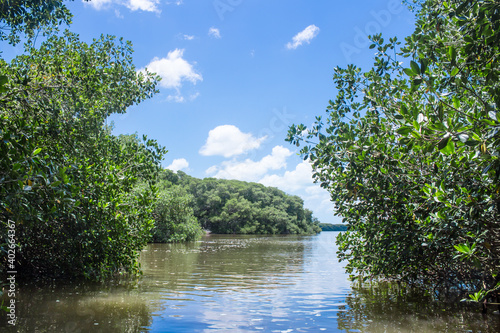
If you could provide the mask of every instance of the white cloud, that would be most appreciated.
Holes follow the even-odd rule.
[[[200,93],[199,92],[195,92],[197,93],[192,94],[189,96],[189,100],[192,101],[199,97]]]
[[[106,8],[113,3],[117,1],[113,0],[92,0],[88,2],[87,2],[84,0],[81,1],[85,4],[89,4],[92,7],[97,10],[105,9]]]
[[[179,171],[180,170],[185,169],[189,167],[189,164],[187,160],[183,158],[179,159],[174,159],[172,163],[168,166],[167,165],[166,169],[169,169],[175,172]]]
[[[124,17],[117,8],[116,10],[115,8],[114,13],[115,11],[115,16],[118,18],[123,19]]]
[[[182,85],[182,81],[189,81],[194,84],[203,80],[202,75],[195,71],[192,64],[182,58],[183,56],[184,49],[175,49],[174,51],[170,51],[165,58],[160,58],[156,57],[145,67],[151,72],[156,73],[161,76],[160,86],[171,89],[179,89]]]
[[[275,146],[272,150],[271,154],[264,157],[259,161],[255,161],[248,159],[242,162],[236,161],[223,161],[220,166],[213,166],[206,170],[207,174],[217,178],[232,179],[236,179],[246,181],[256,181],[271,170],[278,170],[286,167],[286,159],[293,154],[292,152],[282,146]]]
[[[316,26],[314,25],[310,25],[307,27],[302,31],[293,37],[292,42],[287,43],[286,47],[289,49],[295,49],[300,46],[304,43],[310,43],[311,40],[318,35],[320,29]]]
[[[106,9],[110,7],[114,4],[117,5],[121,5],[126,7],[132,11],[142,10],[143,11],[153,12],[160,13],[161,11],[158,7],[160,0],[92,0],[88,2],[82,0],[82,2],[87,3],[95,9],[100,10]]]
[[[209,134],[205,144],[199,151],[201,155],[208,156],[218,155],[220,156],[229,157],[242,154],[250,150],[257,149],[266,138],[267,137],[256,138],[250,133],[242,133],[239,128],[233,125],[221,125],[209,131]]]
[[[176,94],[172,95],[168,95],[166,99],[167,102],[183,103],[187,101],[194,101],[200,94],[201,93],[197,92],[190,94],[187,98],[181,95],[179,91]]]
[[[183,39],[188,40],[192,40],[196,37],[194,35],[190,35],[184,34],[183,37]]]
[[[296,166],[295,170],[290,171],[286,171],[283,176],[280,176],[275,174],[271,175],[267,175],[258,181],[265,185],[279,188],[287,192],[293,192],[305,188],[313,183],[312,174],[312,167],[308,161],[303,161]]]
[[[218,28],[211,27],[209,30],[208,35],[215,38],[219,39],[221,38],[220,31]]]
[[[168,95],[167,97],[167,101],[170,102],[182,103],[185,102],[185,98],[181,95],[179,94],[175,94],[177,95]]]
[[[133,11],[140,10],[152,12],[160,12],[160,11],[157,6],[159,4],[159,0],[127,0],[129,1],[125,1],[125,6]]]
[[[239,161],[235,159],[225,161],[217,165],[212,166],[205,171],[207,175],[215,178],[232,179],[253,182],[257,182],[267,186],[275,187],[289,194],[300,196],[304,201],[304,207],[312,210],[314,215],[323,222],[340,223],[342,219],[334,216],[334,206],[327,191],[313,182],[312,176],[313,172],[312,167],[309,161],[300,161],[293,170],[287,171],[287,162],[294,153],[282,146],[275,146],[270,154],[257,161],[247,159],[243,161]]]
[[[309,161],[302,161],[291,171],[285,171],[284,175],[270,174],[266,175],[257,182],[261,183],[266,186],[276,187],[288,193],[298,195],[304,199],[304,206],[312,210],[315,216],[319,217],[322,222],[331,222],[340,223],[340,219],[333,216],[334,214],[334,206],[331,201],[330,194],[318,184],[314,184],[312,176],[313,171]]]

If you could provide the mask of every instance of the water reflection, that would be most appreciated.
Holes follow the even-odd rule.
[[[289,329],[300,329],[307,331],[330,330],[336,326],[335,310],[344,298],[338,295],[350,289],[342,269],[336,262],[333,237],[323,236],[321,241],[316,237],[223,236],[213,235],[196,244],[155,244],[144,251],[141,258],[145,274],[144,283],[152,288],[150,292],[161,297],[161,306],[153,315],[152,331],[208,331],[285,331]],[[333,282],[338,273],[337,283]]]
[[[0,331],[11,332],[133,332],[139,332],[141,328],[151,325],[152,319],[147,300],[142,297],[138,291],[128,286],[115,285],[111,286],[85,284],[71,285],[62,285],[57,286],[49,285],[41,286],[20,285],[16,297],[16,307],[17,323],[15,327],[8,326],[3,315],[0,324]]]
[[[184,244],[150,244],[140,255],[144,276],[136,283],[113,283],[106,285],[79,284],[75,285],[35,287],[20,284],[16,299],[18,324],[11,332],[322,332],[499,332],[500,315],[491,314],[483,318],[477,309],[464,309],[455,304],[437,303],[419,293],[382,285],[369,288],[353,289],[336,257],[335,232],[325,232],[317,236],[252,236],[214,235],[206,237],[199,242]],[[0,331],[9,332],[5,316],[0,317]]]
[[[479,306],[471,304],[465,304],[457,301],[443,302],[437,302],[430,295],[426,295],[421,291],[400,287],[396,284],[383,283],[361,288],[355,288],[346,298],[346,311],[339,312],[338,328],[345,332],[403,332],[417,332],[422,333],[429,332],[500,332],[500,316],[497,312],[486,315],[481,315]]]
[[[168,286],[168,290],[187,292],[191,289],[204,290],[208,293],[225,292],[244,289],[269,288],[294,283],[290,278],[300,273],[304,260],[303,255],[307,244],[297,238],[271,237],[227,236],[213,235],[200,242],[185,244],[152,244],[141,254],[141,261],[144,272],[144,285],[151,287],[164,287]]]

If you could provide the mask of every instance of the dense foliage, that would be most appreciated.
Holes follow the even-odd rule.
[[[89,44],[80,41],[77,35],[66,31],[63,35],[51,35],[36,49],[32,43],[27,43],[25,54],[15,58],[9,63],[0,58],[0,221],[1,271],[7,270],[8,223],[15,226],[15,268],[21,277],[44,276],[84,277],[99,279],[120,271],[137,272],[136,255],[150,238],[152,201],[156,196],[153,183],[165,150],[145,137],[141,140],[133,136],[114,137],[106,125],[106,118],[113,113],[124,113],[128,107],[154,95],[158,77],[146,72],[138,74],[132,63],[132,48],[130,43],[111,36],[103,36]],[[53,23],[59,19],[60,1],[27,1],[25,5],[40,3],[41,11],[30,10],[39,17],[24,17],[27,23],[38,19],[37,23],[21,29],[30,37],[29,27],[36,28],[37,24]],[[13,34],[21,23],[4,16],[10,12],[2,12],[0,23],[11,26]],[[149,184],[140,190],[134,189],[139,180]],[[1,6],[16,6],[14,2],[2,1]],[[14,8],[12,17],[17,18],[19,8]]]
[[[61,0],[25,0],[21,1],[5,0],[0,0],[0,37],[0,41],[7,40],[12,44],[16,44],[20,42],[20,37],[24,34],[28,39],[32,39],[41,31],[43,35],[49,34],[55,30],[63,23],[70,24],[72,15]]]
[[[152,242],[158,243],[169,242],[179,242],[190,241],[198,239],[204,232],[196,217],[194,216],[192,204],[194,198],[189,194],[180,186],[174,186],[162,191],[154,204],[153,216],[154,220],[154,228],[152,232]]]
[[[500,113],[498,109],[500,102],[500,3],[496,0],[429,0],[414,2],[417,18],[415,31],[402,46],[394,37],[387,44],[380,35],[373,36],[371,48],[377,50],[373,68],[366,72],[350,64],[346,69],[336,68],[334,78],[337,88],[337,95],[327,108],[327,118],[325,122],[319,117],[312,129],[302,125],[290,127],[288,140],[298,145],[306,140],[302,152],[314,165],[316,180],[329,190],[337,210],[349,227],[349,232],[338,235],[339,257],[348,261],[347,270],[360,276],[391,278],[440,290],[472,291],[471,300],[486,302],[500,285],[500,182]]]
[[[175,173],[169,170],[165,170],[160,177],[160,192],[169,191],[173,188],[180,187],[187,193],[191,195],[193,213],[203,228],[214,233],[257,234],[312,234],[320,232],[317,220],[312,215],[311,211],[303,208],[303,200],[297,196],[290,196],[275,188],[265,186],[261,184],[240,181],[209,178],[203,179],[198,179],[187,175],[181,171]]]

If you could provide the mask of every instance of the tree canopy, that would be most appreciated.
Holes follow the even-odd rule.
[[[313,217],[312,212],[303,208],[303,201],[300,197],[287,195],[282,191],[256,183],[251,183],[240,181],[209,178],[203,179],[194,178],[180,171],[176,173],[169,170],[164,170],[161,175],[159,185],[160,193],[167,192],[180,187],[189,197],[190,206],[193,210],[193,214],[203,228],[214,233],[255,234],[314,234],[320,232],[317,219]]]
[[[89,44],[80,41],[77,35],[67,31],[62,34],[52,34],[36,48],[33,43],[26,43],[25,53],[8,62],[0,58],[0,214],[1,272],[7,270],[8,223],[15,223],[15,263],[9,261],[22,276],[105,278],[119,272],[137,272],[137,256],[150,237],[153,221],[151,215],[153,200],[157,197],[154,182],[165,149],[146,137],[141,140],[135,136],[114,136],[106,123],[107,116],[116,113],[124,113],[128,107],[151,97],[155,92],[159,77],[147,72],[138,73],[132,62],[132,44],[112,36],[102,36]],[[15,43],[20,33],[26,33],[28,38],[33,37],[34,29],[68,20],[70,15],[60,1],[29,1],[21,2],[1,1],[2,11],[0,21],[11,29],[10,42]],[[149,185],[137,190],[138,181],[145,182]],[[1,39],[5,39],[7,35],[2,31]]]
[[[63,3],[64,0],[26,0],[20,1],[4,0],[0,0],[0,37],[0,41],[7,40],[12,44],[19,43],[23,35],[30,39],[34,38],[40,31],[44,34],[48,34],[55,30],[63,23],[70,24],[72,15]]]
[[[291,126],[287,140],[302,147],[302,154],[313,162],[315,179],[329,190],[338,213],[350,227],[348,232],[340,234],[337,240],[340,258],[348,261],[346,268],[350,273],[367,278],[382,277],[422,285],[433,290],[450,290],[474,292],[469,299],[486,302],[500,286],[500,202],[499,163],[500,143],[500,77],[500,2],[492,0],[429,0],[413,2],[417,20],[414,33],[406,39],[403,45],[395,38],[389,38],[387,43],[381,35],[372,36],[371,48],[376,51],[373,67],[366,72],[351,64],[345,69],[335,68],[333,77],[337,90],[336,97],[328,104],[325,121],[320,117],[311,129],[303,125]]]

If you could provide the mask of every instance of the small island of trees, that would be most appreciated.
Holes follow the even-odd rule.
[[[256,183],[211,178],[199,179],[190,176],[181,171],[175,172],[168,170],[163,170],[159,177],[160,198],[156,204],[154,211],[155,221],[154,241],[182,241],[194,239],[201,233],[201,228],[214,233],[227,234],[314,234],[320,232],[319,222],[313,216],[311,211],[303,208],[303,201],[300,197],[287,195],[283,191]]]

